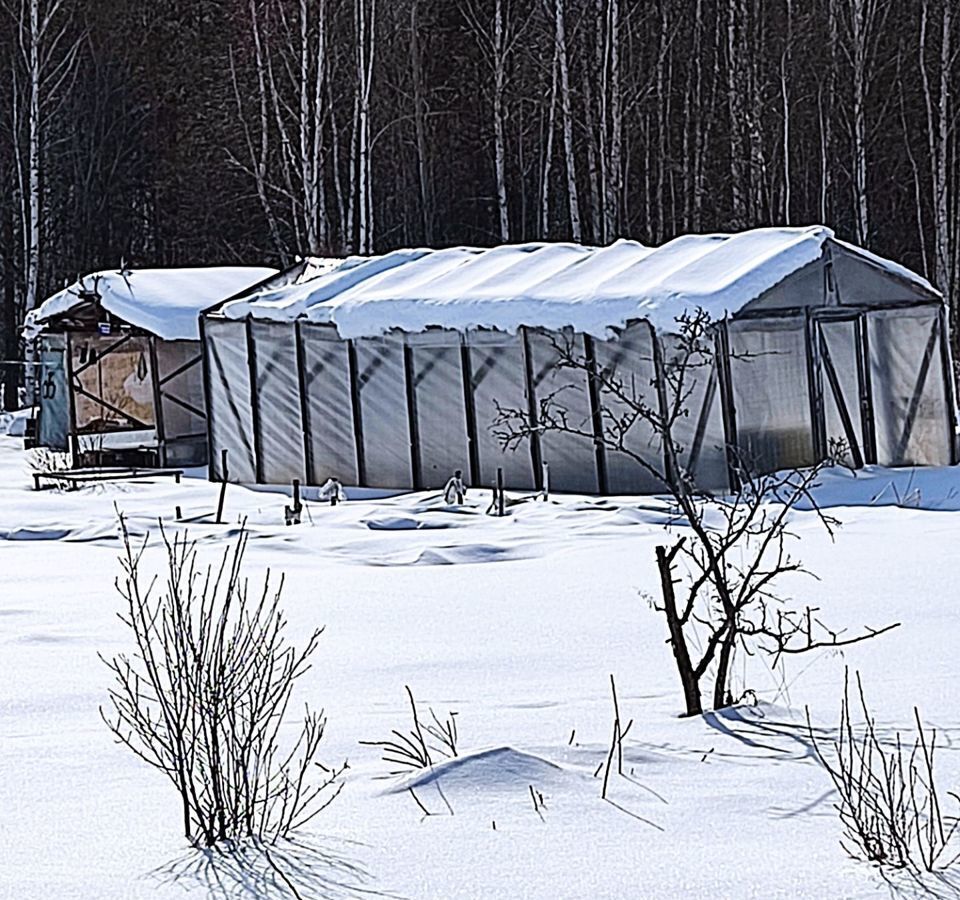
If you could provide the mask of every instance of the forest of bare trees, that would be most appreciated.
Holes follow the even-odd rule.
[[[555,239],[605,243],[623,235],[654,244],[688,231],[730,231],[756,225],[823,222],[845,237],[924,273],[953,297],[960,279],[960,61],[960,15],[947,0],[365,0],[0,0],[0,261],[4,360],[18,356],[15,324],[36,301],[82,272],[118,265],[290,262],[297,254],[371,253],[402,246]]]

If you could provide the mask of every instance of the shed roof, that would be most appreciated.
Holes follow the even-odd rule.
[[[107,270],[87,275],[49,298],[28,315],[24,331],[29,336],[58,318],[67,315],[88,303],[94,303],[123,321],[168,340],[199,340],[198,318],[201,312],[212,305],[255,285],[276,273],[276,269],[260,267],[199,267],[192,268],[148,269],[128,271]]]

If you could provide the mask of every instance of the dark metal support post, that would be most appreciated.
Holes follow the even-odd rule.
[[[154,404],[154,424],[157,436],[158,462],[161,467],[166,467],[167,463],[166,450],[166,440],[163,411],[163,400],[160,386],[159,359],[157,351],[157,338],[152,335],[147,338],[150,352],[150,365]]]
[[[306,379],[306,370],[305,355],[303,349],[303,334],[299,318],[294,324],[296,362],[298,373],[298,387],[304,459],[304,468],[305,480],[307,484],[316,484],[313,453],[312,426],[309,415],[309,409],[308,394],[309,386]]]
[[[460,352],[461,360],[461,374],[463,390],[465,418],[467,434],[470,478],[472,484],[479,484],[481,479],[480,470],[478,439],[472,368],[472,362],[470,356],[470,349],[465,335],[461,340]]]
[[[868,322],[865,314],[861,314],[856,320],[855,329],[855,337],[857,346],[858,375],[861,412],[861,422],[863,434],[863,454],[866,464],[874,466],[877,462],[877,447],[870,367],[870,357],[868,327]]]
[[[204,390],[205,427],[207,442],[208,472],[208,479],[213,481],[216,450],[213,444],[213,410],[211,384],[211,368],[208,358],[209,349],[205,316],[199,315],[199,330],[201,346],[200,352],[203,392]]]
[[[958,461],[958,452],[956,430],[956,401],[954,383],[954,375],[950,347],[950,336],[945,305],[941,304],[938,313],[942,375],[943,379],[949,441],[950,465],[956,465]]]
[[[416,398],[416,391],[414,369],[413,350],[405,341],[403,345],[403,361],[410,449],[411,473],[414,488],[419,489],[423,487],[422,472]]]
[[[587,366],[587,382],[595,449],[597,484],[599,493],[605,495],[609,493],[605,448],[603,441],[603,425],[602,408],[597,371],[596,348],[593,336],[583,335],[585,359]]]
[[[525,392],[527,399],[528,415],[531,428],[537,429],[539,421],[533,371],[533,360],[528,331],[527,327],[521,327],[520,332],[523,359]],[[533,468],[534,484],[537,490],[542,490],[542,451],[539,432],[534,430],[530,438],[530,444],[531,464]]]
[[[257,483],[264,483],[261,459],[261,432],[259,398],[256,358],[256,351],[252,319],[248,316],[245,321],[246,340],[249,377],[249,392],[253,432],[252,439],[252,447],[254,460],[255,479]]]
[[[216,517],[216,523],[221,525],[228,475],[228,469],[227,462],[228,450],[224,448],[221,452],[221,476],[220,480],[221,484],[218,501]]]
[[[655,382],[659,411],[663,427],[661,435],[664,473],[670,486],[679,484],[679,473],[675,470],[674,459],[674,449],[670,444],[672,440],[672,424],[669,420],[670,412],[670,405],[666,389],[666,365],[660,341],[653,327],[648,323],[650,334],[654,366]]]
[[[812,444],[816,460],[824,460],[828,452],[826,437],[826,426],[819,354],[819,327],[806,309],[804,319],[804,336]]]
[[[359,381],[359,372],[356,348],[354,341],[350,340],[347,345],[349,376],[349,384],[354,434],[358,486],[366,486],[366,471],[361,399]]]
[[[68,396],[68,444],[71,468],[77,468],[80,458],[76,419],[76,409],[72,352],[73,346],[73,337],[69,330],[66,334],[64,363],[65,371],[65,383]]]
[[[730,361],[728,322],[724,320],[717,324],[715,335],[715,349],[720,392],[728,473],[731,491],[737,491],[740,487],[739,464],[739,448],[736,423],[736,418]]]

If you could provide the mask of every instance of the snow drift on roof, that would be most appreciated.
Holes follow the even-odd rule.
[[[373,336],[397,329],[415,333],[433,327],[452,329],[493,328],[512,333],[523,325],[558,329],[566,327],[602,338],[629,321],[644,318],[661,330],[672,330],[679,314],[701,307],[715,320],[739,311],[792,274],[822,256],[827,241],[836,241],[831,230],[821,225],[801,228],[763,228],[736,234],[686,235],[654,248],[626,239],[601,249],[566,243],[531,243],[482,249],[462,247],[440,250],[407,250],[359,261],[354,258],[332,272],[294,287],[283,287],[226,304],[221,312],[229,318],[250,317],[284,321],[298,318],[334,324],[343,338]],[[925,280],[903,268],[857,248],[849,248],[890,273],[925,290],[933,290]]]
[[[29,336],[49,321],[94,298],[98,300],[101,307],[123,321],[168,340],[199,340],[198,318],[201,311],[276,273],[274,269],[258,267],[204,267],[172,269],[147,269],[131,271],[104,271],[86,276],[49,298],[28,316],[24,332]]]
[[[274,320],[291,320],[305,314],[309,307],[326,301],[349,288],[431,251],[425,250],[402,250],[376,257],[350,257],[337,261],[337,265],[328,267],[311,277],[306,272],[298,278],[294,284],[286,284],[254,292],[225,304],[216,312],[230,319],[241,319],[249,316]]]

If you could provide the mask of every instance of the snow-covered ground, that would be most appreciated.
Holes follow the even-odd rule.
[[[329,721],[322,757],[351,763],[342,795],[304,834],[302,845],[275,850],[300,896],[342,898],[869,897],[888,889],[875,869],[844,854],[828,777],[815,760],[803,721],[805,705],[821,726],[834,727],[846,664],[859,670],[882,729],[909,728],[915,703],[940,735],[939,776],[944,789],[960,788],[960,707],[957,702],[960,576],[954,554],[960,526],[960,470],[878,471],[828,474],[820,496],[844,524],[832,541],[810,511],[795,514],[796,553],[821,580],[796,577],[783,588],[800,603],[817,606],[834,626],[903,624],[875,641],[790,660],[781,676],[755,658],[738,665],[737,684],[755,689],[761,703],[695,719],[680,719],[681,699],[662,620],[648,601],[656,592],[654,547],[664,536],[665,509],[654,498],[563,499],[518,505],[504,520],[484,516],[487,494],[461,511],[446,510],[435,494],[351,501],[333,509],[311,503],[303,526],[283,527],[284,495],[231,487],[226,495],[230,525],[191,524],[204,558],[213,561],[245,516],[251,531],[247,572],[286,572],[285,605],[293,638],[326,625],[313,669],[302,679],[295,699],[325,708]],[[98,716],[111,679],[99,657],[130,649],[113,583],[119,571],[116,511],[123,510],[136,533],[155,531],[158,516],[171,528],[176,505],[189,517],[213,510],[217,488],[200,479],[100,486],[72,492],[32,492],[20,440],[0,439],[0,896],[14,898],[295,897],[258,857],[247,868],[227,853],[215,859],[188,849],[181,835],[177,795],[162,777],[116,744]],[[388,779],[377,748],[359,744],[410,726],[404,686],[409,684],[423,709],[457,713],[462,758],[417,777],[417,795],[435,815],[425,817],[410,795]],[[612,724],[609,674],[616,676],[623,718],[632,719],[623,778],[614,778],[607,803],[594,772],[608,751]],[[546,800],[538,814],[531,801],[530,786]],[[145,565],[160,563],[155,541]]]

